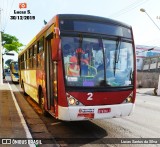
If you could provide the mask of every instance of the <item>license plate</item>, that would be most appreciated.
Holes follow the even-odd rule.
[[[99,108],[98,111],[98,113],[107,113],[111,112],[111,108]]]
[[[79,112],[78,117],[90,118],[94,118],[94,113],[80,113]]]

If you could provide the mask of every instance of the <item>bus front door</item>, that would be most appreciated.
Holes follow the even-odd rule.
[[[54,76],[54,62],[52,61],[51,54],[51,43],[53,38],[52,36],[54,35],[49,35],[46,39],[46,47],[45,56],[46,54],[45,59],[45,63],[46,79],[46,89],[47,103],[48,111],[53,114],[55,113],[54,100],[53,90]]]

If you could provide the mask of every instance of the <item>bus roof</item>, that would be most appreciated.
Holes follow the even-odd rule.
[[[77,14],[60,14],[56,15],[59,16],[59,19],[67,19],[82,20],[87,20],[94,21],[98,22],[107,23],[118,25],[126,27],[131,28],[131,25],[129,25],[125,23],[115,20],[108,18],[97,16],[91,15]]]
[[[123,27],[131,28],[131,26],[122,22],[115,20],[103,17],[90,15],[78,14],[58,14],[56,15],[45,25],[43,29],[39,32],[38,33],[27,45],[19,54],[19,56],[23,53],[24,53],[27,48],[35,42],[38,37],[39,39],[39,35],[40,36],[54,23],[56,18],[58,17],[60,21],[62,19],[67,19],[82,20],[96,21],[97,22],[108,23],[116,25],[125,26]]]
[[[24,53],[26,49],[36,41],[38,37],[42,35],[54,22],[54,21],[58,15],[56,15],[43,27],[37,34],[26,46],[19,54],[18,56],[19,56]]]

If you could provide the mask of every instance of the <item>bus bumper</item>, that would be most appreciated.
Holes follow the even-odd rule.
[[[112,105],[94,106],[76,106],[66,107],[58,106],[58,119],[66,121],[78,121],[82,120],[99,119],[104,119],[115,118],[119,117],[128,116],[132,113],[135,106],[135,104],[131,103],[127,103],[125,104]]]
[[[12,82],[19,82],[19,77],[18,77],[13,74],[11,74],[11,78]]]
[[[12,78],[12,81],[15,82],[19,82],[19,78]]]

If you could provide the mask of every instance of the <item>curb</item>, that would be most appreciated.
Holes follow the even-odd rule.
[[[17,111],[21,121],[21,123],[25,131],[27,139],[28,138],[33,139],[28,127],[26,122],[24,118],[20,108],[16,99],[13,93],[13,91],[9,83],[8,84],[12,97],[13,100]],[[35,147],[37,145],[31,144],[27,144],[31,147]]]

